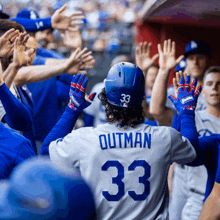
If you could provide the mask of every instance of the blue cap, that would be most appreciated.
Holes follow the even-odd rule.
[[[79,175],[77,171],[73,174],[63,173],[51,163],[49,159],[38,158],[25,161],[16,168],[12,174],[10,179],[7,183],[3,182],[0,186],[0,219],[48,219],[52,220],[61,219],[91,219],[95,212],[94,201],[90,190],[86,183]]]
[[[184,59],[180,61],[180,63],[176,66],[175,70],[176,72],[180,71],[184,71],[186,67],[186,60],[184,57]]]
[[[0,18],[3,19],[8,19],[10,16],[7,14],[3,13],[3,6],[0,2]]]
[[[22,10],[18,13],[16,17],[19,18],[20,18],[35,19],[40,18],[37,12],[33,10],[28,9],[24,9]]]
[[[194,41],[192,41],[188,44],[187,44],[184,55],[185,55],[186,58],[190,53],[200,53],[208,55],[210,58],[211,56],[211,49],[209,45],[206,41],[196,40]]]

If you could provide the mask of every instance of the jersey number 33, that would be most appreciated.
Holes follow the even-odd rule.
[[[123,181],[124,175],[124,167],[119,161],[115,160],[111,160],[109,161],[108,161],[101,167],[102,171],[107,171],[109,167],[113,167],[117,168],[118,172],[117,176],[112,178],[112,183],[118,185],[118,190],[117,194],[113,195],[109,194],[109,192],[107,191],[102,191],[103,196],[109,201],[118,201],[124,196],[125,192],[125,185]],[[150,189],[150,181],[149,183],[148,179],[150,176],[150,170],[151,168],[149,164],[144,160],[135,160],[128,166],[128,171],[135,172],[135,168],[138,167],[143,167],[144,169],[144,175],[141,177],[139,177],[139,183],[144,184],[144,192],[141,194],[136,194],[135,191],[128,191],[129,196],[134,200],[136,201],[145,200],[147,197],[149,193]]]

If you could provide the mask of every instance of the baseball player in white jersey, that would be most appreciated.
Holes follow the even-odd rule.
[[[105,81],[105,88],[99,96],[99,97],[106,109],[107,123],[97,126],[97,128],[91,127],[81,128],[77,130],[72,130],[76,120],[82,110],[92,104],[84,99],[87,80],[83,75],[78,75],[73,78],[70,91],[70,102],[60,120],[50,133],[45,140],[43,145],[48,146],[51,160],[63,169],[70,170],[77,167],[83,177],[91,187],[95,200],[98,219],[136,219],[161,220],[168,219],[168,205],[167,174],[170,166],[174,161],[181,164],[191,162],[196,156],[195,151],[188,139],[184,137],[174,129],[167,127],[153,127],[143,124],[144,121],[142,103],[145,93],[144,81],[144,76],[140,68],[133,64],[124,62],[114,65],[110,70]],[[181,116],[181,127],[188,131],[190,141],[196,146],[198,141],[193,115],[197,98],[196,94],[185,92],[185,96],[178,96],[175,106],[177,106]],[[90,94],[89,99],[94,100],[94,94]]]
[[[195,116],[195,121],[197,130],[199,137],[208,136],[212,134],[220,134],[220,73],[220,67],[213,66],[206,70],[203,81],[203,94],[207,102],[207,106],[206,110],[200,111],[196,111]],[[187,176],[188,196],[187,200],[182,212],[182,219],[185,220],[190,219],[197,220],[199,216],[202,209],[206,186],[207,176],[207,172],[205,166],[195,167],[185,166]]]
[[[151,103],[150,108],[150,112],[161,125],[166,125],[163,121],[172,110],[173,112],[171,105],[166,106],[167,95],[174,94],[174,90],[175,89],[171,88],[167,90],[168,82],[171,70],[177,65],[184,56],[181,56],[177,59],[175,59],[175,42],[171,43],[171,40],[169,40],[164,42],[164,49],[159,51],[159,63],[160,67],[153,89]],[[191,77],[191,79],[197,79],[198,85],[202,85],[203,81],[203,76],[208,64],[211,53],[210,47],[208,46],[207,42],[201,41],[192,41],[187,45],[186,50],[184,54],[186,58],[186,71]],[[183,169],[183,166],[176,165],[174,171],[174,177],[173,181],[171,201],[170,206],[170,219],[173,220],[181,219],[181,215],[182,209],[185,203],[188,196],[188,189],[186,185],[187,178],[185,169]],[[201,110],[206,108],[205,100],[203,96],[199,96],[198,105],[197,109]],[[192,206],[196,206],[195,202]],[[194,211],[192,209],[191,213]]]
[[[98,96],[96,96],[93,102],[93,105],[91,105],[85,109],[84,108],[85,117],[84,122],[86,127],[91,126],[97,127],[97,125],[102,124],[106,122],[106,115],[104,106],[102,105],[100,99],[99,101]],[[116,64],[122,62],[129,62],[129,58],[125,55],[119,55],[114,58],[111,63],[111,67]],[[99,94],[102,90],[104,87],[104,82],[100,82],[96,84],[92,87],[91,93],[95,93]]]

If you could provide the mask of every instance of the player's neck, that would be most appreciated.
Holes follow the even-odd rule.
[[[217,106],[208,106],[206,110],[208,114],[209,113],[211,115],[215,116],[215,117],[220,119],[220,106],[216,107]]]

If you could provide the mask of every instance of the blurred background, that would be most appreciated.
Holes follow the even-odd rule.
[[[137,12],[143,7],[144,0],[121,0],[117,1],[103,0],[76,0],[72,1],[64,0],[21,0],[11,1],[3,0],[1,2],[4,8],[4,12],[10,15],[10,17],[16,17],[17,13],[24,8],[32,9],[38,12],[41,18],[51,16],[54,12],[54,11],[62,6],[66,3],[68,7],[66,14],[69,15],[78,10],[83,11],[85,16],[84,25],[80,25],[80,30],[82,38],[82,47],[88,47],[88,49],[93,51],[93,55],[96,61],[96,65],[94,69],[88,71],[89,80],[88,91],[90,90],[95,83],[103,80],[108,72],[113,57],[123,54],[127,55],[131,61],[134,61],[134,24],[137,18]],[[70,54],[71,50],[63,44],[60,31],[53,31],[54,41],[48,45],[49,48],[65,56]]]
[[[96,65],[94,69],[88,71],[89,82],[88,87],[88,92],[95,83],[103,80],[108,72],[112,60],[115,56],[123,54],[127,55],[132,63],[134,60],[134,49],[137,44],[144,41],[152,42],[152,55],[157,54],[157,44],[169,38],[176,41],[177,49],[177,57],[184,52],[186,44],[193,40],[203,40],[208,42],[212,49],[212,65],[219,65],[219,56],[220,46],[219,42],[220,26],[220,0],[214,0],[210,1],[204,0],[113,0],[20,0],[15,0],[11,1],[5,0],[0,1],[4,7],[3,11],[13,17],[23,8],[33,9],[39,13],[40,17],[47,17],[52,15],[54,11],[66,3],[68,7],[67,14],[71,14],[75,11],[82,10],[85,16],[84,25],[79,26],[82,38],[82,47],[87,47],[92,50],[96,61]],[[52,49],[65,56],[70,55],[70,49],[64,45],[59,31],[53,31],[54,38],[54,42],[49,44],[47,49]],[[171,75],[170,83],[171,85],[173,75]]]

